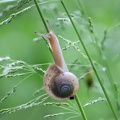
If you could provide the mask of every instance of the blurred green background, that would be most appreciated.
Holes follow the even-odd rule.
[[[86,19],[81,10],[76,0],[64,0],[65,4],[69,11],[73,19],[82,38],[93,61],[99,64],[96,68],[100,76],[108,94],[116,112],[120,118],[120,97],[119,92],[120,88],[120,84],[119,80],[120,76],[119,72],[120,70],[120,33],[119,35],[120,28],[119,23],[120,25],[120,0],[102,0],[98,1],[94,0],[82,0],[83,6],[87,14],[91,19],[93,26],[94,31],[97,35],[99,45],[104,38],[104,31],[107,30],[107,33],[104,44],[104,54],[106,58],[107,64],[111,74],[111,78],[113,79],[114,83],[117,87],[116,92],[113,88],[113,84],[111,85],[105,73],[99,65],[103,66],[101,56],[97,47],[96,46],[92,36],[92,33],[90,34],[86,26],[90,23]],[[32,8],[13,18],[11,22],[7,24],[0,26],[0,57],[8,56],[14,60],[22,60],[29,64],[37,64],[52,63],[53,61],[52,57],[46,44],[44,40],[41,40],[34,43],[33,39],[39,36],[33,32],[37,31],[44,34],[47,32],[46,31],[36,8],[37,7],[32,7]],[[42,11],[44,16],[50,23],[57,36],[60,35],[69,40],[74,41],[78,41],[78,38],[69,20],[64,21],[59,18],[68,18],[59,0],[41,0],[40,7]],[[43,82],[41,77],[37,74],[33,74],[33,75],[26,79],[17,86],[16,92],[12,94],[5,100],[0,104],[0,109],[8,108],[17,106],[26,103],[37,96],[33,96],[34,92],[43,86]],[[43,120],[45,115],[54,113],[58,113],[63,110],[54,106],[37,106],[30,108],[24,109],[14,112],[10,114],[6,114],[0,115],[0,120],[19,120],[23,119],[36,120]],[[86,114],[89,120],[115,120],[107,102],[108,101],[102,101],[104,102],[97,103],[84,108]],[[93,76],[95,87],[88,90],[83,80],[80,81],[80,88],[78,93],[80,100],[83,105],[89,101],[96,99],[100,97],[105,97],[98,82],[98,81],[94,74]],[[21,76],[23,77],[7,78],[4,77],[0,79],[0,99],[2,99],[12,88],[27,76]],[[89,64],[89,63],[81,54],[77,52],[74,48],[70,47],[69,49],[63,51],[64,56],[67,64],[72,64],[78,58],[80,65]],[[35,4],[32,0],[31,2],[18,9],[9,10],[0,16],[0,22],[8,18],[11,14],[23,9],[28,6]],[[78,68],[68,66],[72,72],[76,74],[79,77],[83,75],[85,71],[83,67],[76,67]],[[0,3],[0,14],[10,5],[17,5],[16,1],[14,2],[8,2]],[[51,118],[45,118],[45,120],[66,120],[69,115],[61,115]],[[59,38],[60,44],[62,48],[66,46],[66,42]],[[46,70],[49,65],[44,65],[46,66],[42,66],[42,69]],[[80,42],[78,45],[83,52],[84,51]],[[80,118],[75,118],[76,120],[83,119],[81,115]],[[51,97],[47,101],[54,101]],[[118,89],[117,97],[114,96]],[[1,62],[0,65],[4,65],[6,63]],[[75,101],[72,101],[75,105],[77,107]],[[42,76],[44,75],[41,73]]]

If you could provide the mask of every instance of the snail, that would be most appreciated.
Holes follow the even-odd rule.
[[[69,71],[66,64],[63,56],[62,51],[60,47],[59,42],[55,34],[51,28],[50,31],[47,35],[46,35],[38,33],[37,34],[45,38],[47,38],[51,49],[54,60],[55,63],[50,65],[49,66],[45,73],[44,78],[44,87],[49,96],[50,96],[55,99],[57,100],[61,100],[74,99],[74,97],[77,92],[79,87],[79,83],[77,78],[73,73],[69,72]]]

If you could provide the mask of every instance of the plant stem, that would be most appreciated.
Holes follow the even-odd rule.
[[[47,31],[48,33],[49,31],[49,30],[47,26],[46,22],[41,11],[37,2],[37,0],[34,0],[34,2],[38,11],[39,14],[45,27]]]
[[[92,35],[95,40],[98,51],[102,59],[102,61],[101,61],[103,66],[106,67],[106,71],[105,71],[108,78],[112,86],[115,97],[116,100],[117,98],[116,88],[114,84],[115,84],[112,76],[108,65],[107,62],[106,56],[104,54],[103,43],[102,42],[105,42],[105,39],[107,34],[107,30],[104,31],[104,37],[101,43],[102,44],[99,44],[99,39],[95,31],[94,30],[91,19],[90,18],[87,14],[80,0],[77,0],[77,3],[79,7],[82,12],[82,13],[87,21],[88,21],[90,25],[88,27],[87,25],[88,32],[89,30],[90,35]]]
[[[111,111],[112,111],[114,116],[116,120],[118,120],[117,116],[114,110],[111,102],[105,89],[102,83],[101,79],[96,70],[91,58],[83,42],[81,37],[80,36],[76,27],[71,17],[70,16],[70,15],[66,7],[63,2],[63,0],[60,0],[62,5],[63,5],[64,8],[68,16],[75,31],[83,47],[85,52],[88,57],[90,63],[93,69],[100,84],[106,98],[111,109]]]
[[[80,0],[77,0],[78,4],[78,5],[82,11],[82,12],[85,17],[89,22],[90,24],[90,28],[92,26],[92,30],[93,31],[89,30],[89,28],[87,27],[89,31],[90,33],[90,35],[91,33],[94,38],[97,45],[97,46],[100,56],[102,56],[102,62],[103,66],[107,67],[106,68],[106,71],[105,71],[108,78],[114,90],[115,98],[117,98],[117,95],[116,90],[112,76],[108,65],[106,59],[105,55],[104,54],[104,49],[102,47],[102,43],[100,44],[98,43],[99,39],[96,34],[93,28],[92,22],[90,18],[88,16]],[[104,36],[106,36],[107,32],[107,30],[104,31]],[[105,37],[104,37],[102,41],[105,41]]]
[[[92,32],[91,32],[91,29],[90,31],[88,27],[87,27],[89,31],[91,35],[91,33],[92,33],[92,37],[93,36],[97,45],[97,46],[99,53],[102,57],[102,62],[103,66],[105,66],[107,68],[106,73],[108,78],[112,85],[114,84],[114,82],[111,74],[108,66],[106,60],[103,49],[102,48],[99,44],[98,42],[99,40],[94,30],[93,31],[93,27],[91,19],[89,18],[81,2],[79,1],[81,0],[77,0],[77,2],[80,9],[81,7],[81,10],[86,20],[87,19],[89,21],[90,25],[89,27],[91,27],[92,25]],[[106,34],[107,34],[107,31],[103,32]],[[104,58],[104,59],[103,60],[103,58]],[[114,88],[115,90],[115,87]],[[116,94],[116,93],[115,92],[115,94]]]
[[[77,93],[75,96],[75,99],[79,108],[80,111],[84,119],[85,120],[87,120],[87,118],[82,106],[79,99]]]
[[[49,32],[49,30],[47,26],[46,22],[41,11],[41,9],[40,9],[38,4],[36,0],[34,0],[34,2],[38,11],[39,14],[41,18],[47,32]],[[48,43],[43,36],[44,41],[45,40],[50,52],[51,52],[52,55],[52,53],[51,49]]]

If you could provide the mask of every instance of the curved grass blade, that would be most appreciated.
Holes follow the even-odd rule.
[[[111,102],[105,89],[102,83],[100,76],[99,76],[95,67],[89,54],[87,50],[81,37],[79,34],[79,33],[70,15],[63,1],[64,0],[60,0],[62,5],[68,16],[75,31],[82,45],[85,52],[88,57],[88,59],[95,73],[101,87],[107,100],[113,114],[116,120],[118,120],[118,118],[114,109]]]

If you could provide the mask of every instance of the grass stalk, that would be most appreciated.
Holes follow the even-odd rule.
[[[47,32],[48,33],[49,33],[49,29],[48,28],[45,20],[42,13],[40,8],[39,7],[37,0],[34,0],[35,5],[37,9],[41,19],[42,19],[42,21]],[[43,38],[45,41],[48,47],[51,54],[52,54],[51,48],[50,48],[48,43],[45,39],[44,36]]]
[[[99,43],[99,39],[94,30],[91,19],[89,17],[87,14],[87,13],[84,8],[81,2],[81,0],[77,0],[77,3],[79,7],[82,12],[82,13],[87,21],[88,21],[90,25],[88,26],[87,27],[87,28],[89,32],[95,40],[98,51],[100,55],[101,57],[102,55],[102,61],[101,61],[103,66],[106,67],[106,71],[105,72],[108,78],[108,79],[110,82],[114,93],[115,99],[118,99],[118,96],[116,91],[116,87],[112,76],[111,73],[109,66],[108,67],[106,56],[104,54],[103,42],[105,42],[107,33],[107,30],[104,31],[104,37],[100,45]],[[118,106],[118,102],[116,102],[117,107]]]
[[[101,58],[105,58],[105,59],[102,59],[102,63],[104,67],[105,66],[107,68],[106,73],[108,78],[111,83],[111,84],[115,84],[114,83],[111,73],[107,64],[106,59],[104,53],[103,49],[101,48],[98,42],[99,40],[94,30],[93,30],[93,26],[91,20],[88,16],[81,2],[79,1],[81,0],[77,0],[78,5],[82,12],[82,13],[87,20],[89,21],[90,25],[91,27],[92,25],[92,31],[90,30],[89,29],[88,27],[87,27],[89,31],[91,31],[90,34],[92,33],[93,36],[97,45],[98,50],[100,55],[103,57]],[[106,31],[105,33],[107,34]]]
[[[91,19],[89,17],[87,14],[87,13],[84,8],[80,0],[77,0],[77,3],[79,7],[82,12],[82,13],[87,21],[89,21],[89,24],[91,24],[87,27],[87,28],[89,32],[93,37],[95,40],[98,51],[100,55],[101,57],[102,55],[102,61],[101,61],[103,66],[106,67],[106,71],[105,71],[108,78],[112,86],[115,97],[117,100],[117,97],[116,88],[114,84],[115,84],[112,76],[111,73],[109,66],[108,67],[106,56],[104,54],[103,42],[105,41],[107,33],[107,30],[104,31],[104,37],[100,45],[98,41],[100,41],[94,30]],[[91,29],[89,28],[88,27],[91,27]]]
[[[75,101],[76,99],[77,104],[82,115],[84,120],[87,120],[87,118],[82,106],[78,96],[76,93],[75,97]]]
[[[39,14],[41,18],[46,30],[47,30],[48,33],[49,31],[49,30],[47,26],[46,22],[44,18],[40,8],[39,7],[37,0],[34,0],[34,2],[38,11]]]
[[[60,0],[62,5],[68,16],[75,31],[82,45],[85,52],[88,57],[89,61],[91,65],[98,80],[102,89],[107,100],[113,114],[115,119],[118,120],[117,116],[115,112],[111,102],[105,89],[103,85],[100,77],[97,72],[97,70],[96,70],[91,58],[87,50],[81,37],[80,36],[78,31],[71,17],[70,16],[70,15],[63,1],[64,0]]]

